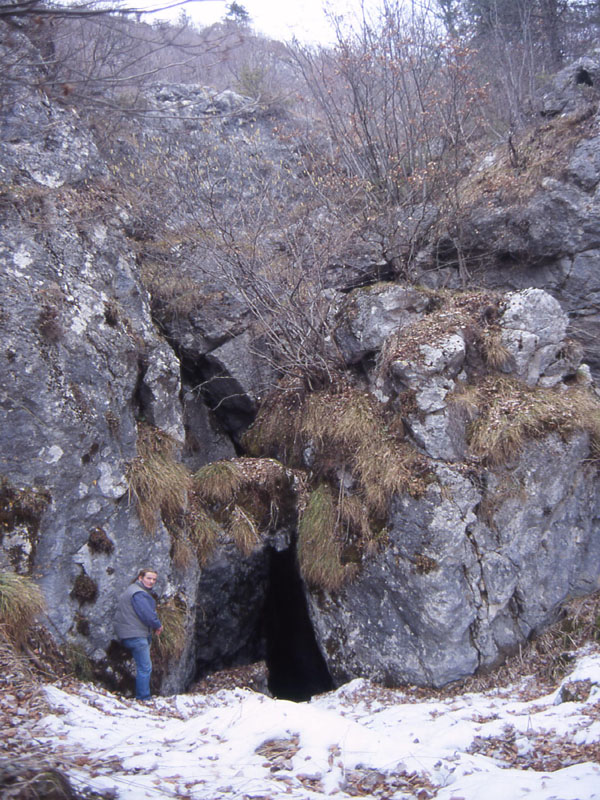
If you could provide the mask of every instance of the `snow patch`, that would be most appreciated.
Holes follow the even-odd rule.
[[[412,702],[404,692],[378,688],[366,680],[359,679],[306,703],[294,703],[239,689],[204,696],[196,694],[154,699],[150,705],[140,704],[89,685],[64,688],[49,686],[44,690],[51,711],[41,720],[35,737],[45,748],[66,747],[79,754],[71,778],[98,791],[114,790],[121,800],[184,797],[194,800],[265,797],[275,800],[311,800],[331,796],[343,800],[357,796],[401,798],[418,797],[471,800],[499,800],[524,798],[574,800],[600,799],[600,765],[594,762],[570,763],[553,771],[518,769],[499,754],[487,755],[475,746],[477,742],[504,741],[512,730],[518,754],[539,753],[532,744],[532,736],[541,736],[543,743],[569,741],[584,730],[586,743],[600,742],[600,717],[595,710],[596,695],[593,691],[586,702],[553,704],[554,694],[522,701],[522,684],[506,689]],[[582,653],[568,681],[589,680],[597,690],[600,685],[600,653]]]

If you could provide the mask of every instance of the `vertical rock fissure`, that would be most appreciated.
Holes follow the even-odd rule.
[[[218,423],[225,435],[230,439],[237,455],[241,455],[243,449],[240,444],[240,438],[253,421],[255,416],[255,409],[236,381],[222,371],[218,371],[214,365],[205,357],[193,360],[180,357],[182,366],[182,385],[185,395],[194,396],[196,403],[205,406],[205,413]]]
[[[275,697],[295,701],[304,701],[316,694],[333,689],[333,682],[323,656],[318,646],[309,614],[302,580],[299,572],[295,545],[281,551],[271,548],[269,571],[269,581],[265,608],[266,658],[269,675],[269,689]]]

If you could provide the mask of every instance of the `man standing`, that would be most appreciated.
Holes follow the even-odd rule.
[[[131,652],[136,663],[136,699],[141,700],[150,699],[150,679],[152,668],[150,653],[151,636],[153,631],[160,635],[162,626],[156,612],[156,602],[151,592],[157,580],[157,573],[150,569],[141,569],[135,582],[130,585],[120,597],[114,621],[116,635]]]

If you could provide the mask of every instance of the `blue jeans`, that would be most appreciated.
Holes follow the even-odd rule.
[[[152,670],[152,665],[150,655],[150,648],[151,636],[147,637],[135,637],[122,639],[122,644],[130,650],[135,661],[136,667],[136,699],[141,700],[150,698],[150,678]]]

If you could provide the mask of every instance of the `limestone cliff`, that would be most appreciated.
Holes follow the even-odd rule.
[[[159,570],[163,613],[179,636],[158,670],[164,692],[183,688],[210,669],[266,658],[280,686],[291,672],[313,692],[360,674],[383,682],[440,685],[490,665],[555,617],[565,599],[597,590],[600,578],[597,450],[600,412],[583,352],[597,364],[591,333],[598,322],[593,264],[598,252],[597,189],[596,122],[592,105],[557,111],[579,134],[559,176],[546,177],[529,197],[506,208],[499,193],[493,211],[470,215],[447,239],[467,253],[489,255],[495,269],[471,268],[473,284],[512,290],[451,292],[441,285],[459,285],[458,268],[443,233],[419,256],[421,287],[369,281],[383,257],[366,234],[359,256],[356,242],[336,240],[327,278],[317,287],[327,306],[309,319],[320,336],[318,358],[338,371],[329,383],[292,385],[268,347],[269,319],[256,316],[256,297],[231,280],[197,209],[206,175],[189,182],[176,177],[206,163],[239,179],[240,195],[215,197],[221,178],[211,183],[212,198],[226,217],[274,199],[256,192],[232,161],[232,150],[276,181],[282,205],[301,200],[302,170],[273,124],[237,95],[184,86],[156,87],[146,95],[150,113],[113,137],[42,91],[34,49],[24,34],[13,30],[0,46],[30,57],[13,61],[1,112],[0,171],[1,214],[0,387],[0,567],[32,576],[43,587],[48,609],[44,623],[59,642],[77,646],[92,660],[100,677],[116,685],[123,655],[113,641],[112,617],[118,595],[142,565]],[[277,206],[265,216],[275,280],[287,243],[277,239]],[[301,233],[324,238],[330,221],[323,209],[313,208]],[[170,183],[147,184],[140,176],[158,159],[169,158]],[[581,64],[558,86],[556,93],[572,91]],[[283,371],[289,381],[268,398]]]

